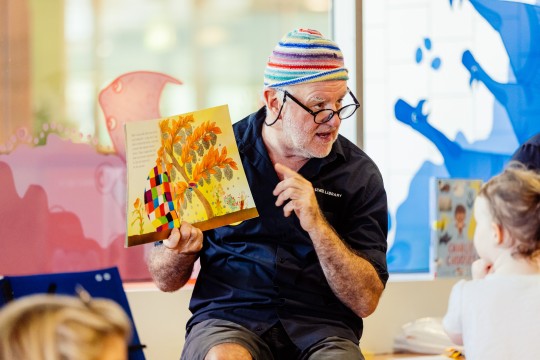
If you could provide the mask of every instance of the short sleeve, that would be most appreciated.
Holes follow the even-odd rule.
[[[344,237],[350,246],[361,254],[365,259],[371,263],[377,272],[382,283],[386,284],[389,277],[386,258],[387,248],[388,213],[386,192],[383,185],[383,181],[378,170],[374,168],[365,183],[363,191],[359,193],[350,207],[352,209],[347,216],[347,223],[348,225],[340,235]]]
[[[462,318],[463,314],[462,303],[463,291],[466,281],[462,280],[457,283],[453,287],[449,298],[448,307],[446,314],[443,319],[443,327],[447,333],[457,335],[462,333]]]

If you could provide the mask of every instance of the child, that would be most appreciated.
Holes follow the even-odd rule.
[[[453,287],[449,300],[448,310],[443,320],[443,325],[450,338],[457,344],[464,345],[466,360],[487,359],[540,359],[540,349],[537,342],[540,338],[540,238],[540,173],[526,169],[515,162],[499,175],[494,177],[483,186],[475,202],[474,215],[477,223],[474,239],[474,244],[480,258],[472,266],[472,281],[461,280]]]
[[[26,296],[6,304],[0,311],[0,360],[23,360],[27,359],[52,360],[127,360],[127,346],[131,333],[131,323],[128,317],[120,306],[111,300],[101,299],[80,298],[62,295],[39,294]]]

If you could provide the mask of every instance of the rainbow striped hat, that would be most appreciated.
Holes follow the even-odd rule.
[[[277,45],[270,56],[264,74],[264,86],[273,88],[304,83],[334,80],[349,80],[348,71],[344,66],[344,62],[342,53],[337,44],[331,40],[326,38],[319,32],[315,30],[301,28],[292,31],[285,35]]]

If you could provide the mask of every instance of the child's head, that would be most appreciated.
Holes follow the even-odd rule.
[[[490,242],[489,237],[493,235],[501,237],[499,243],[503,241],[512,248],[513,254],[527,258],[540,254],[540,173],[526,169],[518,163],[513,163],[500,174],[490,179],[481,189],[475,203],[475,216],[477,223],[475,238],[475,245],[480,256],[484,258],[485,244]]]
[[[104,299],[93,299],[87,302],[75,297],[60,295],[49,295],[41,294],[27,296],[11,302],[4,306],[0,311],[0,359],[36,359],[95,360],[99,359],[118,360],[127,360],[127,346],[131,332],[131,322],[121,307],[112,300]]]

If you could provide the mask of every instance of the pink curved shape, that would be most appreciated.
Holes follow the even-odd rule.
[[[114,147],[118,155],[125,161],[125,145],[124,124],[131,121],[154,119],[161,117],[159,109],[160,98],[164,87],[167,83],[171,83],[181,85],[181,81],[162,73],[146,71],[137,71],[121,75],[99,93],[99,104],[104,114],[110,136]]]
[[[81,221],[90,220],[56,205],[52,207],[46,189],[40,184],[31,184],[21,197],[16,190],[16,178],[9,164],[0,160],[0,205],[0,236],[3,245],[0,254],[0,275],[21,275],[70,271],[84,271],[103,267],[118,266],[124,279],[136,280],[151,278],[144,263],[144,247],[124,249],[125,234],[118,234],[104,247],[99,245],[97,241],[85,235]],[[103,225],[94,218],[94,226],[98,227]],[[95,202],[86,205],[96,208]],[[99,219],[99,213],[95,217]]]
[[[48,134],[46,146],[34,146],[29,143],[21,144],[8,154],[0,154],[0,238],[3,246],[0,252],[0,274],[11,275],[34,274],[48,272],[81,271],[104,267],[118,266],[124,280],[146,280],[150,278],[144,259],[147,246],[124,248],[126,224],[125,190],[125,143],[123,126],[126,122],[160,117],[159,102],[164,87],[167,83],[182,84],[179,80],[160,73],[141,71],[122,75],[99,93],[100,105],[107,119],[112,122],[109,131],[118,156],[113,156],[101,153],[88,143],[74,143],[55,134]],[[27,134],[23,131],[15,134],[22,138]]]

